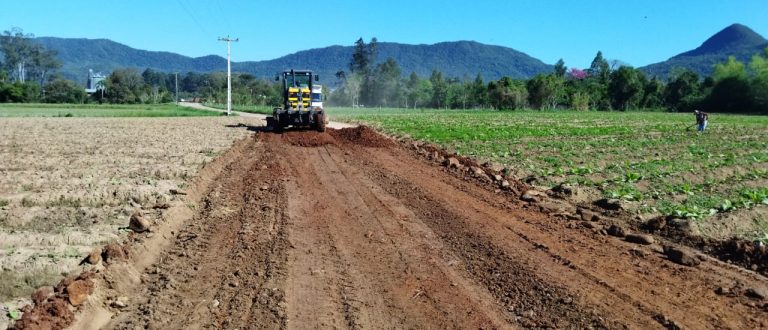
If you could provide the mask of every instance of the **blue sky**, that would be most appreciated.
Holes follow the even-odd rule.
[[[233,61],[243,61],[272,59],[304,49],[338,45],[350,45],[359,38],[377,37],[379,41],[418,44],[430,44],[445,41],[468,40],[514,48],[550,64],[563,57],[567,66],[582,68],[589,65],[598,49],[609,59],[617,59],[636,66],[654,63],[699,46],[705,39],[732,23],[742,23],[768,38],[768,0],[729,1],[697,0],[598,1],[594,0],[570,1],[538,0],[455,1],[411,0],[354,1],[340,0],[309,1],[217,0],[33,0],[15,1],[5,0],[0,7],[0,30],[19,27],[38,36],[106,38],[140,49],[173,52],[189,56],[226,55],[226,46],[216,38],[227,35],[240,38],[240,42],[233,44]]]

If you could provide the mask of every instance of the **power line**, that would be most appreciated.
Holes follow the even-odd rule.
[[[216,0],[215,3],[216,7],[218,8],[218,12],[222,21],[226,22],[228,30],[232,32],[232,26],[221,4],[220,0]]]
[[[192,10],[181,0],[177,0],[177,2],[182,8],[190,17],[192,20],[196,25],[204,34],[208,33],[194,14],[193,10]]]

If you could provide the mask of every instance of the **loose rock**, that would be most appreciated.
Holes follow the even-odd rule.
[[[69,302],[74,306],[78,306],[82,304],[88,297],[91,293],[93,288],[92,283],[89,283],[88,280],[77,280],[69,284],[66,288]]]
[[[86,262],[92,265],[96,265],[100,263],[102,259],[101,255],[102,251],[100,248],[99,249],[95,249],[90,253],[86,259]]]
[[[483,169],[476,167],[471,167],[471,169],[474,175],[477,176],[485,175],[485,171]]]
[[[731,294],[731,290],[728,288],[724,287],[720,286],[722,287],[718,287],[715,291],[716,294],[721,295],[727,295]]]
[[[604,209],[618,211],[622,209],[621,203],[620,200],[616,199],[609,199],[606,198],[595,201],[594,204]]]
[[[766,299],[767,296],[768,298],[768,290],[767,290],[763,288],[750,288],[745,291],[745,294],[749,297],[759,299]]]
[[[128,306],[127,303],[127,298],[123,297],[121,297],[117,299],[110,304],[111,307],[119,309],[125,308]]]
[[[629,234],[625,236],[625,240],[632,243],[647,245],[653,244],[655,241],[653,237],[654,236],[643,234]]]
[[[557,194],[563,196],[572,196],[577,194],[575,188],[568,184],[562,183],[552,188],[552,191]]]
[[[139,212],[135,212],[131,217],[129,221],[129,228],[135,232],[139,233],[144,232],[149,230],[150,226],[150,222]]]
[[[114,243],[106,246],[102,254],[104,262],[107,264],[111,264],[117,261],[126,259],[127,255],[123,247],[118,244]]]
[[[658,217],[656,217],[649,220],[645,222],[645,227],[649,230],[655,231],[662,230],[667,225],[667,221],[666,217],[662,216]]]
[[[609,235],[618,237],[622,237],[626,236],[626,229],[620,226],[616,225],[612,225],[608,228],[607,232]]]
[[[153,208],[156,209],[168,209],[172,206],[169,203],[165,202],[163,203],[161,203],[155,204]]]
[[[459,161],[459,160],[454,157],[448,157],[443,163],[444,166],[451,168],[459,168],[461,165]]]
[[[592,211],[584,209],[579,209],[581,217],[582,220],[587,221],[599,221],[600,217]]]
[[[669,246],[664,246],[664,253],[670,261],[686,266],[690,266],[690,267],[699,265],[701,262],[695,255],[684,250],[675,247]]]
[[[536,203],[540,202],[539,201],[536,197],[526,193],[522,195],[521,195],[520,199],[526,202]]]

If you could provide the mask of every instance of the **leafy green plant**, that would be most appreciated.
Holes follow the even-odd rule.
[[[15,321],[20,319],[21,317],[21,312],[18,310],[13,308],[9,305],[6,305],[7,315],[10,319]]]
[[[736,209],[735,205],[729,199],[725,199],[721,204],[719,208],[720,211],[723,212],[728,212],[733,210]]]
[[[621,199],[639,201],[644,199],[644,194],[631,185],[620,185],[612,189],[608,190],[607,193],[608,197]]]
[[[636,172],[626,172],[623,177],[622,181],[631,183],[636,182],[644,178],[643,177],[641,174],[640,174]]]

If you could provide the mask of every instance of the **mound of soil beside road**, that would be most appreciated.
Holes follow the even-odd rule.
[[[768,326],[768,300],[762,296],[768,283],[761,275],[699,255],[685,248],[662,246],[657,238],[608,227],[608,221],[586,210],[530,192],[531,203],[519,200],[524,184],[501,177],[498,170],[424,146],[398,143],[365,128],[318,132],[256,133],[254,137],[238,144],[240,152],[226,154],[216,160],[225,164],[211,181],[190,219],[168,237],[170,246],[142,271],[134,286],[106,286],[99,296],[120,297],[120,305],[105,299],[101,307],[111,314],[105,329],[161,328],[530,328],[762,328]],[[107,284],[113,276],[109,268],[102,276]],[[130,264],[143,256],[131,252]]]

